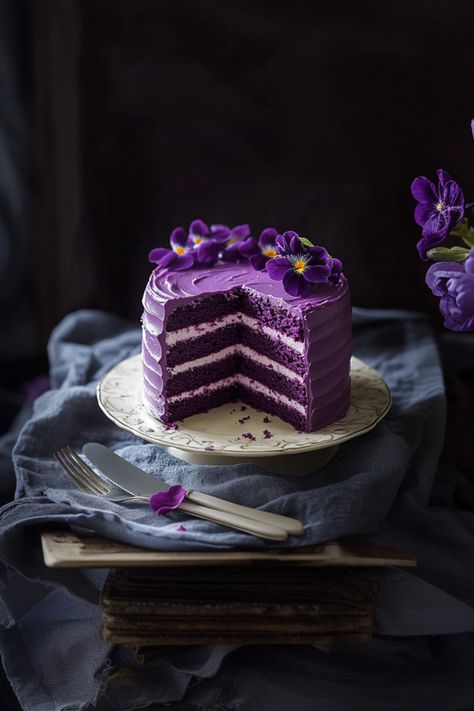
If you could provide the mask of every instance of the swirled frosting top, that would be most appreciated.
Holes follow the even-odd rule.
[[[178,301],[181,306],[199,296],[216,294],[226,292],[238,287],[244,287],[263,295],[278,299],[283,307],[301,314],[309,310],[323,308],[337,301],[348,292],[347,279],[342,275],[338,284],[326,284],[318,286],[309,297],[292,296],[284,290],[282,282],[270,279],[266,271],[256,271],[248,261],[239,263],[218,263],[208,268],[195,268],[179,271],[157,267],[151,275],[144,297],[144,305],[150,299],[164,307],[166,311],[172,310]]]

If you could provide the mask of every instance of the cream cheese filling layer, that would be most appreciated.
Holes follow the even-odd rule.
[[[227,377],[208,385],[201,386],[192,390],[186,391],[168,398],[168,403],[172,404],[186,399],[195,397],[208,392],[212,392],[232,385],[236,383],[267,396],[276,401],[283,403],[289,407],[303,414],[306,413],[305,407],[301,404],[280,393],[274,391],[263,384],[242,374],[237,374]]]
[[[213,331],[231,325],[241,323],[253,329],[259,330],[267,335],[274,340],[278,340],[290,348],[301,354],[304,354],[304,343],[296,340],[266,325],[262,325],[257,319],[239,312],[234,314],[227,315],[210,322],[200,323],[202,324],[182,328],[171,332],[166,332],[166,344],[171,347],[177,343],[199,337],[210,331]]]
[[[244,356],[251,360],[271,369],[289,379],[303,383],[304,379],[302,375],[297,373],[267,357],[242,344],[233,344],[214,353],[171,367],[168,370],[171,376],[174,376],[192,369],[202,366],[215,363],[233,355],[237,355]]]

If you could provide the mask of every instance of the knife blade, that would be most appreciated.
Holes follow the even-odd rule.
[[[103,445],[95,443],[89,443],[83,446],[83,452],[89,459],[102,473],[105,479],[111,483],[120,487],[129,493],[142,496],[150,496],[157,492],[166,490],[171,486],[156,476],[145,472],[116,454]],[[302,535],[304,531],[303,525],[297,519],[256,509],[227,501],[214,496],[191,490],[187,494],[187,501],[218,511],[224,512],[233,516],[239,516],[269,526],[276,527],[292,535]],[[180,506],[184,510],[185,502]]]

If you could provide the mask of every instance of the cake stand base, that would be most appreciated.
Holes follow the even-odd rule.
[[[284,455],[263,457],[235,456],[222,456],[200,452],[187,451],[171,447],[166,448],[167,453],[187,463],[200,465],[223,466],[242,464],[258,466],[268,473],[282,475],[303,475],[308,474],[322,467],[331,460],[340,446],[333,446],[300,454],[294,453]]]

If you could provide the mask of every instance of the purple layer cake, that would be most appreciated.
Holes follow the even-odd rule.
[[[351,316],[350,294],[346,278],[341,274],[338,282],[319,285],[309,296],[291,296],[285,289],[282,281],[273,280],[265,270],[257,271],[250,262],[226,263],[219,261],[208,268],[200,264],[181,271],[159,266],[152,273],[144,293],[143,334],[144,399],[146,409],[151,415],[168,424],[232,401],[239,400],[263,411],[280,417],[300,431],[315,431],[339,419],[347,412],[350,398]]]

